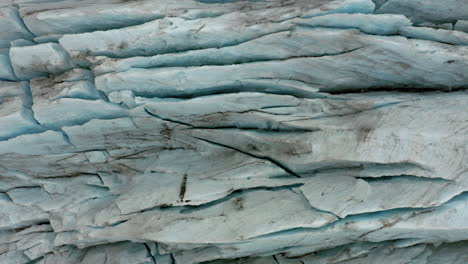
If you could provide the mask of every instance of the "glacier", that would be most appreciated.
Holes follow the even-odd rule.
[[[111,0],[5,0],[0,3],[0,264],[445,264],[468,264],[468,2],[456,0]]]

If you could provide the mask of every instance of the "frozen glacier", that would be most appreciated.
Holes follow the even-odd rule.
[[[467,264],[468,256],[468,1],[454,0],[122,0],[6,0],[0,3],[0,264],[402,264]]]

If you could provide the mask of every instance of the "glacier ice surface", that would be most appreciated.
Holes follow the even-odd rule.
[[[73,264],[77,263],[174,264],[302,264],[398,264],[468,264],[468,171],[467,167],[468,7],[467,1],[405,0],[234,0],[230,1],[210,0],[9,0],[0,2],[0,263]]]

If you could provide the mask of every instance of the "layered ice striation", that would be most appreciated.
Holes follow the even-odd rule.
[[[468,2],[453,0],[272,0],[268,1],[222,0],[8,0],[0,3],[0,263],[73,264],[77,263],[168,264],[365,264],[468,264],[468,63]]]

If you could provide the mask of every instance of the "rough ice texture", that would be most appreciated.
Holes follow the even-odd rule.
[[[195,264],[199,263],[290,264],[468,264],[468,2],[457,0],[272,0],[268,1],[212,0],[81,0],[9,0],[0,2],[0,263],[73,264]]]

